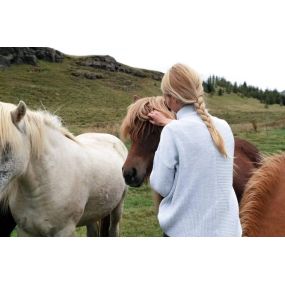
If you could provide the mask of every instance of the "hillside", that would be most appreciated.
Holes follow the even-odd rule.
[[[30,108],[45,108],[57,114],[63,118],[66,125],[72,131],[76,133],[93,130],[102,131],[107,131],[117,134],[120,122],[125,115],[127,106],[132,102],[133,95],[148,96],[155,96],[160,95],[160,80],[163,73],[130,67],[117,62],[111,56],[100,56],[78,57],[64,55],[57,51],[52,52],[53,57],[42,48],[37,52],[41,55],[36,57],[36,51],[20,52],[20,59],[15,56],[12,62],[13,55],[10,55],[10,63],[0,69],[0,100],[15,103],[23,99]],[[255,99],[242,97],[235,94],[225,94],[221,96],[214,95],[208,96],[208,106],[212,114],[217,115],[228,120],[235,132],[251,129],[253,120],[262,126],[266,124],[282,126],[285,115],[285,108],[277,105],[270,105],[267,109]],[[3,47],[0,51],[3,63]]]

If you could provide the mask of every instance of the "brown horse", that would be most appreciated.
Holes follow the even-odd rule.
[[[235,191],[239,203],[240,203],[246,184],[251,176],[253,171],[260,166],[261,162],[261,156],[257,148],[252,144],[245,140],[235,137],[234,163],[234,168],[233,187]]]
[[[162,127],[156,126],[149,122],[148,113],[153,110],[157,110],[161,112],[169,118],[175,119],[175,115],[167,109],[163,97],[159,96],[156,97],[148,97],[137,100],[131,105],[129,106],[127,114],[122,123],[121,128],[121,135],[125,140],[128,136],[131,141],[131,145],[128,156],[123,167],[123,173],[126,183],[133,187],[139,187],[149,176],[152,170],[154,155],[159,143]],[[239,202],[242,196],[246,182],[247,182],[251,174],[252,170],[259,166],[260,159],[260,155],[256,147],[244,140],[235,137],[235,150],[233,186]],[[155,197],[156,202],[160,202],[161,198]]]
[[[244,236],[285,236],[285,153],[265,158],[260,168],[256,170],[248,182],[246,186],[240,207],[240,217]]]

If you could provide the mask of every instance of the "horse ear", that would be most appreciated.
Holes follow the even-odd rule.
[[[26,113],[27,108],[25,103],[22,101],[21,100],[15,110],[11,111],[11,115],[12,121],[14,124],[17,124],[22,120]]]
[[[139,99],[141,98],[137,95],[134,95],[133,98],[133,102],[135,102]]]

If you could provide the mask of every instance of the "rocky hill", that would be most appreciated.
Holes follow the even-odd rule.
[[[51,48],[39,47],[2,47],[0,50],[0,68],[8,67],[13,64],[24,64],[37,65],[39,60],[41,60],[58,63],[62,62],[65,57],[73,57],[64,54],[56,50]],[[107,71],[116,72],[121,72],[133,75],[139,77],[143,78],[147,77],[156,80],[160,81],[164,73],[142,69],[140,69],[131,67],[118,62],[112,57],[108,55],[104,56],[98,56],[76,57],[76,62],[78,66],[84,66],[91,67],[95,69],[102,69]],[[101,77],[91,72],[74,72],[73,75],[76,76],[84,77],[88,79],[97,79]]]
[[[0,67],[7,67],[13,64],[26,64],[37,65],[38,60],[43,60],[51,62],[61,62],[64,58],[64,54],[58,51],[51,48],[31,47],[0,47]]]

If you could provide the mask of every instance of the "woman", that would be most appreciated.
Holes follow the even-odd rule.
[[[175,64],[163,77],[161,87],[166,104],[177,115],[177,120],[169,120],[157,111],[149,113],[150,123],[165,126],[162,131],[159,145],[155,155],[153,169],[150,178],[150,183],[153,189],[160,194],[163,198],[159,208],[158,219],[165,236],[241,236],[242,232],[239,217],[239,211],[237,199],[232,186],[233,178],[233,168],[234,140],[232,132],[227,122],[210,115],[205,108],[204,94],[201,80],[195,71],[182,64]]]

